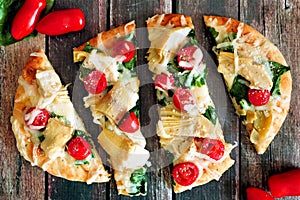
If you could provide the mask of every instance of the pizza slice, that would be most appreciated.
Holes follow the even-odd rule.
[[[279,131],[288,113],[291,98],[292,82],[290,68],[287,64],[283,56],[277,47],[260,33],[252,27],[234,19],[215,16],[204,16],[205,23],[215,40],[216,44],[213,49],[217,56],[219,64],[218,70],[223,76],[229,93],[236,111],[247,130],[250,136],[250,140],[259,154],[263,154]]]
[[[207,71],[205,62],[203,59],[203,53],[197,44],[193,25],[191,17],[179,14],[163,14],[153,16],[147,20],[147,25],[150,43],[150,48],[147,56],[150,71],[154,73],[153,79],[156,90],[156,94],[159,105],[159,119],[157,125],[157,133],[160,139],[160,143],[163,148],[174,156],[172,175],[174,182],[173,186],[175,193],[178,193],[206,183],[212,180],[219,180],[223,173],[231,167],[234,163],[229,154],[235,146],[225,142],[223,134],[216,112],[214,104],[210,96],[206,81]]]
[[[39,50],[31,55],[18,80],[18,86],[15,97],[13,112],[11,119],[12,127],[16,140],[17,147],[22,156],[34,166],[38,166],[50,174],[70,180],[85,182],[89,184],[96,182],[108,182],[110,178],[101,161],[90,135],[87,132],[81,119],[80,119],[73,106],[68,95],[67,86],[63,86],[59,77],[54,70],[43,51]]]
[[[133,21],[105,32],[100,33],[94,38],[90,40],[78,48],[74,48],[74,62],[80,63],[80,78],[89,94],[84,98],[85,106],[90,108],[94,118],[94,122],[100,125],[102,130],[98,137],[99,143],[109,155],[111,165],[114,170],[114,176],[119,194],[134,196],[146,194],[146,166],[149,156],[149,152],[145,149],[146,141],[140,130],[139,115],[139,80],[136,73],[136,58],[135,23]]]

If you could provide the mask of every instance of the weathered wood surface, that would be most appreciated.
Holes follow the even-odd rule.
[[[210,53],[215,62],[215,58],[212,53],[208,33],[204,30],[203,15],[220,15],[239,19],[255,27],[265,35],[279,47],[292,69],[293,83],[293,93],[290,112],[280,132],[266,153],[261,156],[256,154],[253,147],[250,143],[245,130],[239,122],[231,105],[226,108],[225,121],[223,127],[226,139],[232,143],[236,141],[239,145],[231,154],[236,161],[235,165],[225,173],[219,182],[215,181],[208,184],[180,194],[174,194],[171,189],[170,171],[168,167],[148,172],[148,196],[133,199],[197,199],[218,200],[245,199],[245,189],[249,186],[256,186],[267,190],[267,179],[270,175],[293,168],[300,167],[300,118],[299,114],[300,94],[300,71],[298,67],[300,63],[300,39],[299,35],[300,27],[300,0],[265,0],[261,1],[243,0],[179,0],[175,1],[151,0],[131,0],[127,1],[115,0],[107,1],[103,0],[75,1],[68,0],[55,2],[54,10],[75,7],[81,8],[85,12],[87,24],[83,31],[55,37],[46,37],[42,35],[30,40],[21,42],[7,47],[0,47],[0,81],[1,85],[0,106],[0,199],[130,199],[129,197],[117,196],[115,182],[88,185],[81,183],[67,181],[47,174],[37,167],[33,167],[21,157],[17,150],[10,123],[14,95],[17,85],[17,79],[30,53],[40,48],[44,49],[53,65],[64,83],[74,83],[68,88],[80,116],[86,118],[85,122],[89,131],[96,137],[99,131],[99,127],[92,123],[90,114],[82,105],[80,90],[80,84],[76,84],[78,67],[72,63],[72,47],[77,46],[95,36],[98,32],[107,30],[134,19],[138,27],[144,27],[146,18],[159,13],[183,13],[192,17],[199,43]],[[147,148],[154,153],[159,147],[154,128],[155,113],[147,111],[153,109],[154,100],[153,87],[147,82],[151,79],[151,75],[144,66],[146,62],[144,58],[148,41],[143,38],[147,35],[139,34],[138,38],[140,46],[138,63],[140,67],[137,74],[144,79],[139,95],[143,96],[141,122],[143,126],[143,132],[147,139]],[[152,155],[152,159],[158,158],[159,162],[163,162],[164,156],[157,153]],[[98,147],[103,160],[107,159],[105,153]],[[300,199],[300,197],[291,197],[286,199]],[[220,97],[228,100],[228,96]],[[141,29],[137,31],[145,31]]]

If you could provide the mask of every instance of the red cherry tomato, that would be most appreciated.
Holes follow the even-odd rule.
[[[124,40],[125,41],[120,41],[116,42],[116,43],[113,49],[113,55],[114,57],[120,55],[121,55],[125,56],[125,60],[124,58],[123,62],[128,62],[134,57],[135,53],[135,48],[134,44],[128,41]]]
[[[287,196],[300,196],[300,169],[294,169],[278,174],[272,175],[268,180],[268,185],[271,193],[273,197],[278,198],[284,197]]]
[[[84,14],[80,9],[74,8],[69,9],[53,11],[48,14],[39,21],[36,27],[36,30],[41,33],[44,34],[52,36],[59,35],[71,32],[78,31],[82,30],[84,28],[85,24],[85,19]]]
[[[154,83],[155,87],[157,87],[167,90],[172,89],[172,88],[174,85],[174,77],[170,74],[171,75],[164,74],[160,74],[156,76],[155,79]]]
[[[25,0],[24,4],[21,7],[15,16],[13,20],[12,25],[11,33],[14,39],[19,40],[20,40],[32,33],[34,29],[42,11],[46,6],[46,0]]]
[[[246,189],[247,199],[248,200],[274,200],[274,198],[269,194],[263,190],[262,190],[258,188],[252,187],[250,187]]]
[[[87,91],[91,94],[99,94],[105,90],[107,85],[107,82],[105,74],[99,71],[96,70],[91,72],[85,77],[84,81],[84,85]]]
[[[77,160],[83,160],[89,156],[91,152],[91,147],[90,145],[84,138],[80,137],[74,137],[69,143],[67,147],[67,150],[69,154]]]
[[[195,104],[195,100],[194,98],[188,89],[180,88],[176,90],[173,97],[173,102],[175,106],[176,107],[182,111],[188,111],[185,108],[185,106],[189,105],[193,105]]]
[[[194,163],[190,162],[184,162],[186,163],[182,163],[175,165],[173,170],[172,171],[172,175],[174,179],[174,181],[180,185],[184,186],[188,186],[195,182],[199,174],[199,170],[197,166]]]
[[[139,128],[140,124],[139,125],[139,121],[137,117],[134,112],[129,112],[131,113],[127,113],[119,123],[118,128],[119,126],[119,129],[123,131],[128,133],[132,133],[136,132]]]
[[[34,107],[30,107],[32,108],[29,108],[24,117],[25,122],[27,126],[31,129],[35,130],[39,130],[45,128],[48,121],[50,117],[50,116],[49,112],[45,109],[38,109]]]
[[[177,61],[179,65],[179,67],[185,70],[192,70],[195,64],[201,64],[199,63],[192,63],[196,61],[195,54],[196,50],[200,50],[201,54],[201,58],[196,58],[199,59],[201,61],[203,56],[201,51],[198,47],[194,46],[189,46],[180,50],[177,55]]]
[[[262,90],[256,89],[249,89],[248,94],[248,98],[251,104],[253,104],[255,106],[261,106],[267,104],[270,98],[270,91],[265,89],[260,89]]]
[[[197,148],[197,151],[203,154],[207,155],[211,158],[215,160],[219,160],[223,157],[225,149],[225,147],[222,141],[216,139],[200,138],[194,138],[194,142]]]

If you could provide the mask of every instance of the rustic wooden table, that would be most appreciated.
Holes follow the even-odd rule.
[[[86,17],[86,26],[83,31],[55,37],[47,37],[43,35],[5,47],[0,47],[0,81],[1,85],[0,108],[0,199],[102,199],[129,199],[128,197],[118,196],[114,182],[88,185],[83,183],[73,182],[54,177],[31,165],[21,157],[17,150],[14,137],[11,129],[10,118],[12,111],[14,94],[16,90],[18,77],[30,53],[40,48],[44,49],[50,60],[64,83],[73,83],[77,75],[78,67],[72,63],[72,47],[78,46],[98,33],[117,26],[134,19],[138,27],[144,27],[146,18],[159,13],[183,13],[192,17],[199,43],[212,55],[211,48],[207,33],[204,29],[203,14],[218,15],[236,18],[255,27],[279,47],[292,69],[293,83],[293,92],[290,112],[280,132],[264,155],[256,154],[253,147],[250,143],[244,128],[240,123],[231,105],[227,107],[226,120],[223,127],[227,141],[232,142],[237,141],[239,145],[231,154],[236,161],[235,165],[225,173],[219,182],[213,181],[208,184],[180,194],[172,194],[170,179],[170,171],[168,167],[148,173],[148,196],[133,199],[196,199],[219,200],[246,199],[245,190],[249,185],[267,189],[267,179],[270,175],[293,168],[300,167],[300,114],[299,110],[300,102],[300,71],[299,67],[300,63],[300,0],[294,0],[189,0],[147,0],[80,0],[74,1],[68,0],[62,1],[56,0],[54,10],[75,7],[81,8],[84,12]],[[141,123],[145,126],[149,124],[150,118],[147,113],[154,100],[153,89],[152,85],[145,85],[140,90],[140,94],[145,97],[142,101],[142,112]],[[147,137],[147,148],[151,151],[155,151],[158,147],[157,137]],[[85,119],[88,128],[95,137],[98,133],[98,127]],[[80,105],[76,105],[79,114],[88,119],[89,112]],[[150,123],[144,131],[145,135],[155,131],[154,125]],[[150,78],[151,76],[145,68],[141,68],[138,75]],[[142,54],[147,51],[142,49],[139,53],[139,65],[146,64]],[[72,92],[74,87],[72,85],[69,89],[70,94],[76,94]],[[291,197],[286,199],[300,199],[300,197]],[[228,96],[220,97],[228,100]]]

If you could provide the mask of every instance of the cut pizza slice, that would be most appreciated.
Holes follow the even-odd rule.
[[[80,63],[80,77],[89,95],[84,98],[85,106],[90,108],[94,118],[94,122],[100,125],[102,130],[98,137],[99,143],[109,155],[111,165],[114,170],[114,176],[119,194],[134,196],[146,194],[146,166],[150,153],[145,149],[146,141],[140,131],[139,114],[139,80],[136,73],[136,58],[135,23],[133,21],[111,30],[101,33],[78,48],[74,48],[74,62]]]
[[[17,147],[22,156],[34,166],[38,166],[50,174],[70,180],[85,182],[89,184],[96,182],[107,182],[110,178],[101,161],[90,135],[87,132],[82,121],[76,112],[68,95],[67,86],[63,86],[59,77],[54,70],[43,51],[39,50],[31,55],[18,80],[18,86],[15,98],[13,112],[11,119],[12,127],[16,140]]]
[[[215,16],[204,16],[205,23],[215,40],[216,44],[213,49],[217,56],[219,64],[218,70],[223,76],[229,93],[237,113],[250,135],[250,140],[259,154],[263,154],[279,131],[288,113],[291,98],[292,82],[290,68],[287,64],[283,56],[277,47],[260,33],[252,27],[234,19]]]
[[[178,193],[206,183],[212,180],[219,180],[223,173],[229,169],[234,163],[229,154],[235,146],[225,142],[223,134],[216,112],[214,104],[210,96],[206,81],[207,71],[205,62],[203,59],[203,53],[197,44],[191,17],[179,14],[164,14],[153,16],[147,20],[147,26],[149,35],[150,45],[147,57],[150,71],[154,73],[153,79],[156,90],[156,94],[159,105],[159,119],[157,125],[157,133],[160,139],[160,144],[164,149],[173,154],[174,158],[173,163],[174,167],[172,173],[174,184],[174,191]]]

